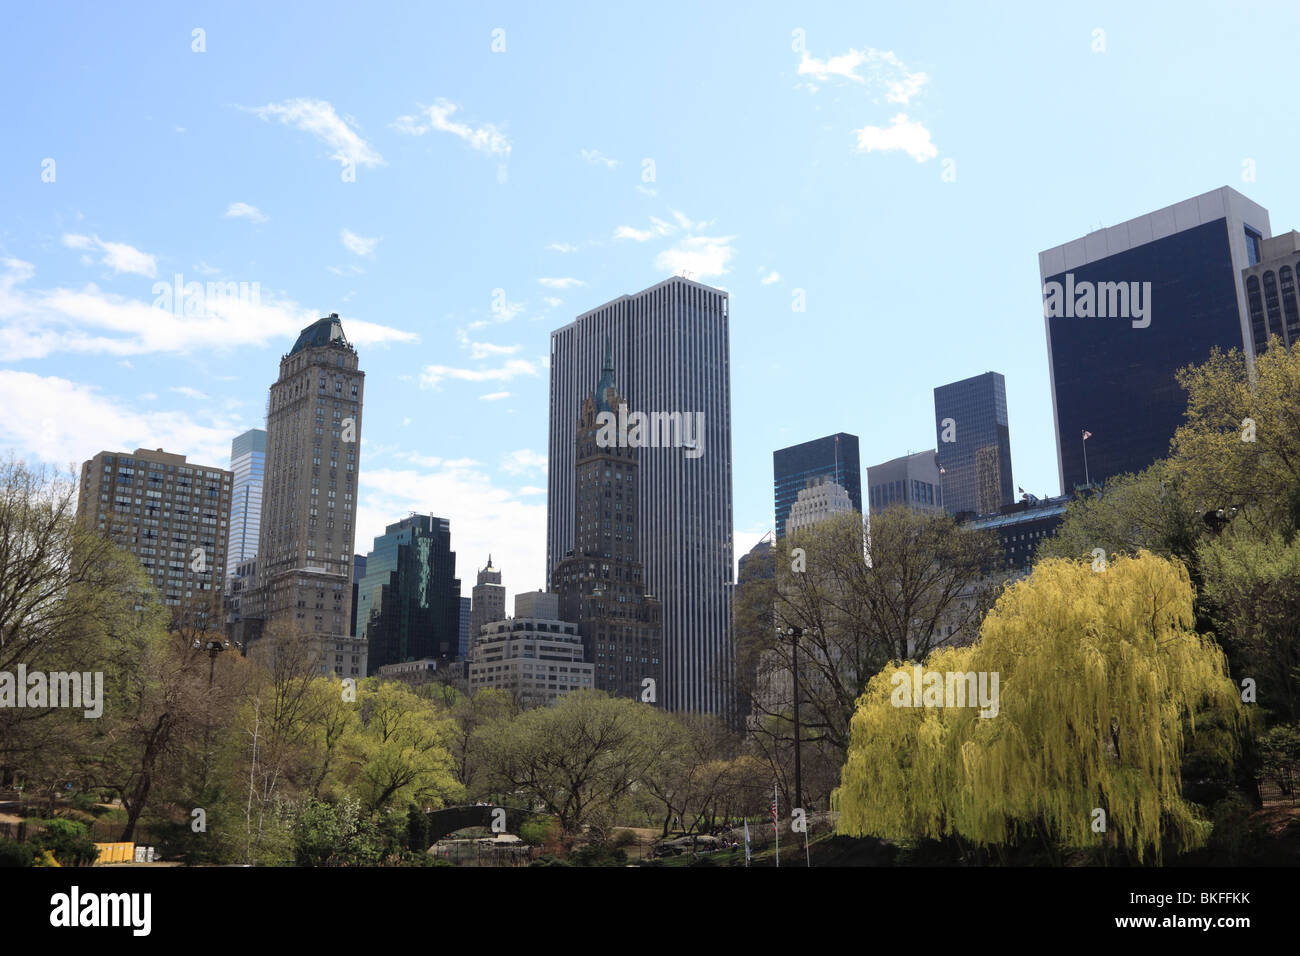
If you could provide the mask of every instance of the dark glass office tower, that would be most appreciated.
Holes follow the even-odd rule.
[[[942,471],[943,502],[949,513],[991,514],[1014,501],[1014,493],[1004,376],[992,371],[934,389],[934,401],[938,463]]]
[[[1205,361],[1213,347],[1243,349],[1252,363],[1254,350],[1242,274],[1258,258],[1260,243],[1271,235],[1267,211],[1227,186],[1147,215],[1087,235],[1039,254],[1061,486],[1066,494],[1089,479],[1095,483],[1121,473],[1138,471],[1167,455],[1172,436],[1183,419],[1187,397],[1174,378],[1178,368]],[[1145,315],[1134,315],[1133,291],[1140,292]],[[1053,295],[1065,314],[1049,315]],[[1085,467],[1083,432],[1089,432]]]
[[[810,478],[826,477],[843,487],[848,493],[855,510],[862,512],[861,477],[858,437],[847,433],[838,433],[775,451],[773,455],[776,536],[783,536],[791,507]]]
[[[455,577],[455,553],[451,550],[449,520],[426,515],[412,515],[386,527],[385,534],[376,538],[373,550],[366,556],[366,572],[358,587],[357,636],[368,641],[369,673],[384,665],[428,658],[450,661],[458,654],[460,645],[461,581]]]

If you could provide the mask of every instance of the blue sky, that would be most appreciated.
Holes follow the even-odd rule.
[[[860,435],[863,466],[933,446],[932,387],[991,369],[1006,375],[1015,483],[1039,494],[1059,491],[1036,254],[1044,248],[1226,184],[1269,208],[1275,234],[1300,222],[1294,185],[1293,48],[1300,10],[1293,5],[976,5],[576,4],[272,4],[14,5],[0,40],[0,77],[8,94],[0,125],[0,447],[53,464],[78,463],[100,450],[161,447],[224,466],[233,434],[262,425],[267,389],[297,331],[315,317],[338,311],[367,371],[357,549],[412,509],[449,517],[465,594],[490,550],[511,594],[543,585],[548,333],[587,309],[683,270],[732,294],[732,403],[737,555],[772,525],[771,451],[842,429]],[[189,280],[258,283],[259,304],[219,303],[200,316],[153,309],[155,283]]]

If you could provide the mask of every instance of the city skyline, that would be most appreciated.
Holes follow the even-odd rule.
[[[26,11],[27,44],[0,37],[5,78],[31,91],[31,106],[12,115],[13,150],[0,157],[0,199],[11,216],[0,240],[0,323],[7,334],[0,393],[8,408],[0,444],[34,461],[77,464],[102,448],[160,447],[224,466],[232,437],[263,425],[264,370],[308,321],[338,311],[374,375],[356,524],[363,542],[412,509],[448,515],[465,555],[494,553],[520,592],[544,586],[546,338],[550,330],[628,288],[644,288],[680,270],[727,291],[746,327],[733,338],[735,556],[771,529],[771,451],[838,428],[860,435],[864,461],[883,461],[930,445],[932,388],[994,367],[1003,373],[1016,434],[1015,483],[1041,496],[1059,491],[1037,252],[1226,184],[1272,211],[1276,233],[1297,221],[1282,172],[1298,134],[1281,123],[1264,129],[1228,106],[1243,51],[1263,84],[1280,79],[1291,10],[1275,11],[1276,29],[1244,43],[1236,18],[1211,8],[1175,23],[1153,11],[1111,9],[1093,21],[1056,9],[1033,19],[953,9],[951,31],[936,32],[915,11],[784,11],[761,6],[740,22],[720,11],[692,11],[701,28],[686,35],[670,21],[637,25],[646,42],[632,52],[598,42],[628,14],[609,10],[562,25],[525,8],[493,20],[469,11],[413,12],[381,69],[361,85],[335,75],[354,43],[375,42],[377,26],[348,6],[323,4],[319,17],[214,11],[190,25],[142,9],[115,16],[88,8],[84,35],[69,36],[51,11]],[[1071,101],[1106,135],[1048,160],[1041,128],[988,123],[984,103],[1021,116],[1048,115],[1058,102]],[[608,79],[581,110],[566,108],[566,81],[543,70],[543,59],[579,54]],[[187,317],[185,283],[256,283],[260,299]],[[940,229],[962,246],[937,285],[927,249]],[[993,30],[1020,52],[1014,63],[971,48],[964,38]],[[287,42],[318,53],[290,71],[278,54]],[[705,80],[729,109],[690,106]],[[1058,77],[1052,92],[1019,80],[1026,69]],[[1204,110],[1220,117],[1218,145],[1203,143]],[[41,60],[40,49],[64,49],[75,68]],[[444,55],[427,57],[422,37],[446,37]],[[1158,117],[1131,88],[1164,95]],[[491,52],[494,28],[506,30],[505,52]],[[869,361],[878,354],[911,356],[908,362]],[[872,410],[872,395],[891,395],[889,407]],[[1132,144],[1122,157],[1100,141]]]

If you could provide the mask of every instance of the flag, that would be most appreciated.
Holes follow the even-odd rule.
[[[778,818],[778,800],[776,787],[774,785],[774,797],[770,807],[770,811],[774,826],[776,826]]]
[[[750,830],[749,832],[747,819],[745,819],[744,824],[745,854],[745,859],[747,866],[750,861],[751,855]]]
[[[1086,441],[1087,439],[1091,437],[1092,433],[1090,431],[1084,430],[1082,433],[1082,439]]]

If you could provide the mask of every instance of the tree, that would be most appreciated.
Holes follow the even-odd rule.
[[[648,727],[662,714],[654,708],[628,699],[612,698],[599,691],[577,690],[563,695],[553,706],[525,711],[514,717],[500,719],[476,732],[475,739],[488,780],[498,791],[523,795],[557,818],[566,836],[576,835],[589,820],[615,808],[659,757]]]
[[[1171,448],[1170,476],[1183,482],[1184,492],[1194,508],[1212,511],[1225,507],[1238,506],[1243,522],[1260,533],[1275,530],[1292,532],[1300,528],[1300,349],[1287,349],[1275,337],[1266,351],[1255,357],[1253,379],[1242,354],[1235,349],[1225,353],[1215,349],[1205,363],[1182,370],[1177,378],[1188,393],[1187,421],[1175,433]]]
[[[1099,572],[1086,563],[1055,559],[1040,562],[1029,577],[1010,587],[984,622],[978,642],[969,647],[940,649],[925,660],[924,673],[985,675],[987,690],[997,674],[996,716],[984,717],[972,706],[907,706],[901,694],[915,679],[911,666],[890,667],[873,678],[853,718],[851,745],[836,798],[840,833],[898,839],[956,837],[987,848],[1038,839],[1051,849],[1112,846],[1134,862],[1161,856],[1167,844],[1180,850],[1204,844],[1210,826],[1180,794],[1180,766],[1187,734],[1195,734],[1198,712],[1215,714],[1234,729],[1223,745],[1234,748],[1245,728],[1240,702],[1219,647],[1191,630],[1193,589],[1182,565],[1142,551],[1134,558],[1121,557]]]

